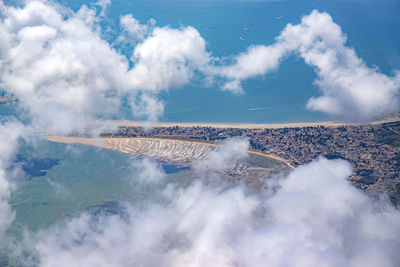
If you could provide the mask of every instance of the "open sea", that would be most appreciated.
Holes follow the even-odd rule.
[[[395,0],[217,0],[113,0],[107,12],[108,23],[116,33],[119,28],[118,22],[121,15],[131,13],[143,23],[152,18],[156,20],[158,26],[180,27],[182,25],[195,27],[206,41],[208,50],[216,57],[228,57],[244,51],[252,44],[271,44],[288,23],[297,24],[303,15],[309,14],[313,9],[328,12],[347,35],[348,39],[347,45],[353,47],[361,58],[370,66],[376,66],[387,74],[400,67],[400,1]],[[167,122],[232,122],[269,123],[334,120],[328,116],[317,112],[308,111],[305,107],[307,100],[312,96],[318,95],[318,89],[313,83],[315,76],[313,70],[300,59],[293,56],[282,62],[278,72],[248,80],[244,84],[245,94],[239,96],[213,88],[203,88],[201,81],[194,81],[186,87],[165,92],[161,96],[165,103],[165,115],[159,120]],[[88,1],[78,0],[63,0],[61,1],[75,10]]]
[[[303,16],[315,9],[329,13],[347,36],[347,45],[355,48],[358,55],[370,66],[377,66],[384,74],[391,74],[395,69],[400,70],[400,1],[396,0],[128,0],[111,0],[111,4],[106,13],[107,17],[102,24],[107,30],[103,37],[111,43],[120,30],[119,22],[120,16],[130,13],[142,23],[146,23],[150,19],[155,19],[158,26],[169,26],[175,28],[182,26],[192,26],[198,30],[207,43],[207,50],[217,57],[229,57],[245,51],[252,44],[271,44],[288,23],[298,24]],[[319,94],[318,88],[313,83],[316,77],[312,69],[296,56],[291,56],[283,61],[277,71],[268,75],[247,80],[243,84],[245,95],[235,95],[229,92],[223,92],[217,88],[204,88],[202,80],[194,80],[183,88],[173,89],[160,95],[165,104],[165,112],[159,121],[170,122],[222,122],[273,123],[336,120],[325,114],[310,111],[305,108],[308,99]],[[93,1],[83,0],[60,0],[58,1],[76,11],[84,4],[88,5]],[[126,112],[125,119],[132,119],[130,112]],[[133,51],[120,51],[128,56]],[[5,0],[6,3],[15,3],[15,1]]]

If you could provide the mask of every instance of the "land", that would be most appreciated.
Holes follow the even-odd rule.
[[[311,127],[332,127],[355,126],[360,126],[364,124],[360,123],[349,123],[339,122],[326,121],[322,122],[297,122],[268,124],[244,123],[215,123],[193,122],[165,122],[157,123],[152,125],[153,128],[168,128],[172,127],[177,126],[185,128],[194,127],[208,127],[220,129],[228,129],[232,128],[239,129],[277,129],[288,128]],[[394,113],[378,119],[369,123],[371,125],[377,125],[385,123],[395,122],[400,121],[400,113]],[[124,121],[107,121],[111,124],[114,124],[118,126],[125,127],[136,127],[140,128],[144,125],[140,122]]]
[[[349,179],[357,187],[374,195],[385,193],[395,205],[400,203],[400,119],[398,115],[386,120],[365,124],[317,123],[264,124],[260,125],[248,124],[199,124],[191,123],[169,124],[163,123],[149,129],[143,128],[140,124],[127,122],[119,123],[117,130],[102,133],[100,139],[83,138],[78,136],[66,137],[53,141],[94,145],[129,153],[135,153],[139,155],[151,156],[156,159],[174,163],[185,164],[192,161],[193,154],[189,153],[185,156],[169,153],[179,147],[186,147],[190,150],[192,146],[198,145],[198,149],[207,147],[208,151],[217,144],[228,137],[246,137],[250,143],[250,152],[254,155],[259,155],[273,159],[277,162],[287,162],[286,167],[293,168],[306,164],[319,157],[325,157],[329,159],[344,159],[350,162],[354,171]],[[145,147],[131,144],[133,139],[146,143]],[[202,153],[198,159],[203,158],[206,153]],[[243,173],[243,169],[235,174]],[[165,153],[164,148],[170,152]],[[67,140],[66,138],[76,138]]]
[[[103,137],[129,137],[178,139],[191,141],[218,142],[224,139],[235,136],[248,138],[252,151],[276,155],[295,167],[308,163],[314,159],[322,156],[331,159],[344,159],[349,161],[353,168],[354,172],[350,179],[355,186],[372,194],[385,192],[394,204],[400,203],[400,121],[395,121],[396,117],[390,121],[382,121],[363,125],[358,124],[322,123],[269,125],[240,125],[190,124],[173,125],[169,124],[162,124],[150,129],[145,129],[136,124],[126,124],[119,126],[118,130],[102,134]]]
[[[64,137],[52,136],[47,136],[47,140],[60,143],[81,144],[100,147],[138,156],[144,156],[152,158],[159,161],[182,166],[190,166],[196,161],[206,158],[207,154],[220,148],[217,144],[209,142],[178,139],[173,139],[144,137],[112,137],[88,138],[73,136]],[[276,155],[254,151],[249,151],[249,157],[237,162],[234,162],[221,174],[226,178],[236,182],[244,181],[253,186],[258,187],[262,185],[262,180],[269,177],[274,174],[278,174],[284,172],[288,172],[293,168],[286,161]]]
[[[206,154],[211,151],[215,150],[218,146],[212,142],[196,141],[179,138],[172,139],[160,138],[141,138],[137,137],[133,138],[104,137],[96,138],[90,138],[71,136],[66,137],[58,136],[47,136],[47,140],[60,143],[65,143],[82,144],[94,146],[120,151],[126,153],[148,156],[170,163],[180,163],[178,164],[192,163],[193,161],[205,158]],[[271,153],[265,153],[254,150],[247,151],[252,154],[273,159],[282,162],[292,169],[295,168],[278,155]]]
[[[300,122],[288,123],[266,124],[237,123],[194,123],[190,122],[184,123],[174,123],[172,122],[168,123],[162,122],[164,123],[157,123],[151,126],[158,128],[167,128],[177,126],[185,128],[194,127],[208,127],[220,129],[228,129],[232,128],[239,129],[280,129],[284,128],[307,127],[316,127],[320,126],[329,127],[338,127],[348,125],[360,125],[358,124],[354,124],[335,122]],[[142,123],[137,122],[123,121],[115,121],[111,122],[119,126],[132,127],[142,127]],[[381,123],[378,121],[374,123]]]

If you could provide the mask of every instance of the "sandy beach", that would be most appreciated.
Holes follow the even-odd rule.
[[[381,119],[369,122],[361,123],[331,122],[333,121],[317,122],[300,122],[278,123],[263,123],[259,124],[255,123],[219,123],[197,122],[160,122],[152,124],[146,124],[142,122],[130,121],[108,121],[108,123],[115,125],[121,126],[134,127],[141,127],[145,126],[152,127],[171,127],[175,126],[184,127],[205,127],[220,128],[224,129],[228,128],[251,129],[275,129],[290,128],[313,127],[333,127],[352,126],[369,125],[373,125],[385,123],[395,122],[400,120],[400,114],[394,114]]]
[[[159,141],[174,141],[178,142],[187,143],[200,144],[204,146],[217,147],[218,145],[212,143],[204,142],[173,139],[149,138],[135,138],[113,137],[90,138],[80,137],[49,136],[45,136],[46,139],[50,141],[59,143],[76,144],[80,144],[94,146],[114,150],[126,153],[139,154],[144,154],[147,152],[143,148],[139,147],[132,149],[132,146],[126,145],[130,142],[135,140],[140,141],[148,140]],[[278,155],[270,153],[266,153],[252,150],[248,150],[249,153],[258,155],[270,158],[284,163],[293,169],[295,168]]]
[[[354,123],[326,122],[303,122],[287,123],[265,124],[238,123],[200,123],[194,122],[188,123],[176,122],[178,123],[170,122],[162,122],[149,125],[152,127],[171,127],[175,126],[184,127],[204,127],[221,128],[226,129],[224,128],[255,129],[274,129],[289,128],[312,127],[316,127],[320,126],[329,127],[338,127],[350,125],[350,126],[361,125]],[[125,121],[114,121],[113,124],[117,124],[118,126],[135,127],[141,127],[145,124],[139,122]],[[381,123],[379,122],[373,122],[376,123]]]

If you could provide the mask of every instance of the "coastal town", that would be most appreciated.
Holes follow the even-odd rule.
[[[149,130],[135,126],[120,126],[117,131],[101,134],[110,137],[151,137],[194,140],[206,142],[218,142],[229,137],[244,137],[249,140],[251,149],[262,152],[276,154],[295,167],[311,162],[314,158],[323,157],[330,159],[344,159],[349,161],[353,168],[354,172],[350,179],[355,186],[372,194],[386,192],[391,201],[396,204],[400,203],[400,120],[395,122],[360,125],[345,125],[332,127],[320,126],[282,128],[271,129],[267,128],[222,128],[202,126],[183,127],[178,125],[169,127],[156,127]]]

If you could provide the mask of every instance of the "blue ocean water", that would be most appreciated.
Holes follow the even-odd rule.
[[[364,59],[369,66],[376,66],[387,74],[391,74],[392,70],[400,69],[400,2],[396,0],[291,0],[284,1],[272,0],[132,0],[113,0],[106,14],[111,19],[107,22],[117,33],[119,29],[118,22],[120,15],[131,13],[143,23],[153,17],[159,26],[177,27],[190,25],[196,28],[207,42],[207,48],[214,56],[223,57],[230,56],[243,52],[251,44],[271,44],[288,23],[297,24],[303,15],[309,14],[313,9],[328,12],[347,35],[349,46],[354,47],[360,57]],[[173,122],[241,122],[264,123],[335,120],[324,114],[307,110],[304,106],[310,97],[318,94],[318,89],[313,83],[315,76],[312,69],[294,56],[282,63],[278,72],[248,80],[244,84],[245,94],[237,96],[230,93],[220,91],[216,88],[203,88],[201,81],[194,81],[186,87],[165,92],[161,96],[165,103],[165,113],[160,121]],[[64,4],[76,10],[83,4],[88,4],[90,1],[76,0],[62,0]]]
[[[157,21],[157,26],[170,26],[176,28],[189,25],[195,27],[206,41],[208,50],[216,57],[230,57],[246,50],[248,46],[255,44],[271,44],[288,23],[296,24],[300,22],[301,17],[308,14],[315,9],[329,13],[348,37],[347,45],[354,47],[359,56],[370,66],[377,67],[386,74],[391,74],[393,70],[400,70],[400,2],[395,0],[191,0],[112,0],[111,6],[107,10],[103,26],[108,28],[103,37],[111,42],[120,31],[119,16],[131,13],[143,23],[152,18]],[[305,108],[308,99],[319,94],[318,88],[313,83],[316,77],[312,69],[301,60],[293,56],[283,62],[277,71],[264,76],[251,79],[244,82],[245,95],[234,95],[229,92],[223,92],[214,87],[205,89],[201,80],[194,80],[187,86],[161,93],[160,98],[165,102],[165,113],[159,120],[167,122],[231,122],[268,123],[336,120],[326,114],[310,111]],[[76,11],[84,4],[89,5],[96,1],[80,0],[60,0],[58,1]],[[129,112],[123,112],[126,119],[134,119]],[[15,1],[5,0],[6,3],[15,3]],[[130,51],[121,51],[129,56]]]

